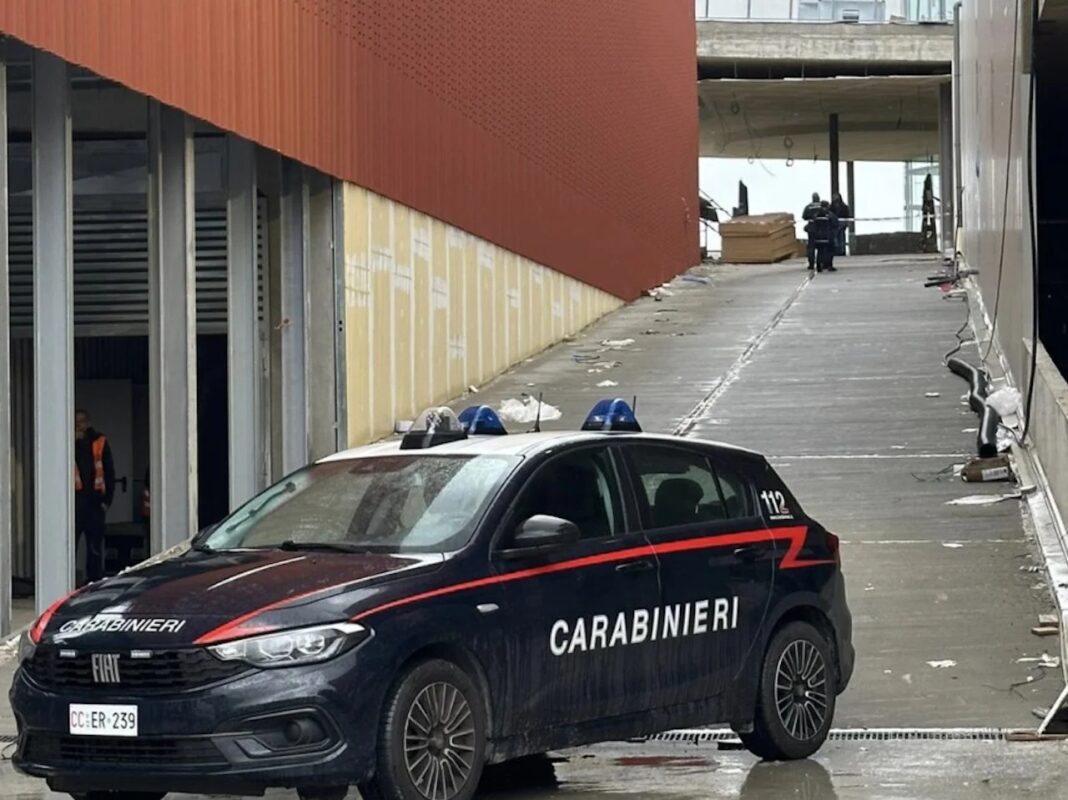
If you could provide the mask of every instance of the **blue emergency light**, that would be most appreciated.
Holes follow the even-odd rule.
[[[641,433],[642,429],[630,405],[621,398],[600,400],[594,407],[586,419],[582,427],[582,431],[608,431]]]
[[[468,435],[504,435],[508,433],[496,412],[487,405],[470,406],[459,414],[459,421]]]

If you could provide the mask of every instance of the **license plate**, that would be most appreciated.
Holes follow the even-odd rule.
[[[69,709],[69,729],[71,735],[117,737],[136,737],[138,733],[138,707],[134,705],[70,704]]]

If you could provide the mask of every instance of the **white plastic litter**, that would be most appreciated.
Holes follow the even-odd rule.
[[[972,495],[945,502],[948,505],[973,506],[983,506],[996,504],[1007,500],[1020,498],[1019,492],[1008,494]]]
[[[943,547],[951,549],[961,549],[964,545],[960,543],[954,542],[949,542],[947,543],[942,543]]]
[[[940,392],[926,392],[924,397],[931,398],[937,398],[941,396]]]
[[[618,386],[617,382],[610,380],[605,380],[598,383],[597,386],[599,388],[605,388]]]
[[[1053,669],[1060,667],[1060,657],[1051,656],[1045,652],[1040,656],[1036,657],[1024,657],[1017,659],[1015,663],[1026,664],[1034,664],[1039,667]]]
[[[1016,388],[1006,387],[990,394],[987,398],[987,404],[999,413],[1002,417],[1006,417],[1017,414],[1021,406],[1022,399],[1021,394]]]
[[[528,397],[522,400],[513,398],[502,401],[498,411],[499,416],[508,421],[524,424],[534,423],[539,417],[538,400],[534,397]],[[560,419],[562,414],[558,408],[542,401],[539,418],[543,421],[548,421]]]
[[[927,661],[926,663],[933,668],[938,669],[946,669],[957,666],[957,662],[950,659]]]
[[[608,339],[602,340],[600,344],[604,347],[611,349],[621,349],[634,344],[636,341],[632,338],[628,338],[624,339]]]

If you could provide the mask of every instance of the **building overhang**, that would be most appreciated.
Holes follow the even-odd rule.
[[[751,80],[714,79],[698,82],[700,113],[700,155],[706,157],[748,158],[803,161],[829,159],[829,115],[839,115],[840,157],[842,161],[899,161],[936,158],[939,151],[938,127],[940,86],[950,82],[949,76],[883,76],[862,78]]]
[[[918,75],[949,74],[952,62],[954,37],[952,25],[943,24],[858,24],[815,22],[779,22],[702,20],[697,22],[697,57],[699,78],[754,78]]]

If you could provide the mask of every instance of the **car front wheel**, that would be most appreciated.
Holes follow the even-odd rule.
[[[827,738],[833,718],[836,698],[834,671],[831,646],[820,632],[810,624],[802,621],[794,621],[777,630],[767,648],[762,669],[753,732],[738,734],[746,748],[759,757],[770,760],[790,760],[807,758],[817,751]]]
[[[365,800],[469,800],[474,794],[483,770],[485,755],[486,722],[483,702],[474,681],[461,669],[449,661],[433,659],[414,666],[395,685],[387,701],[378,743],[376,776],[373,781],[359,788]]]

